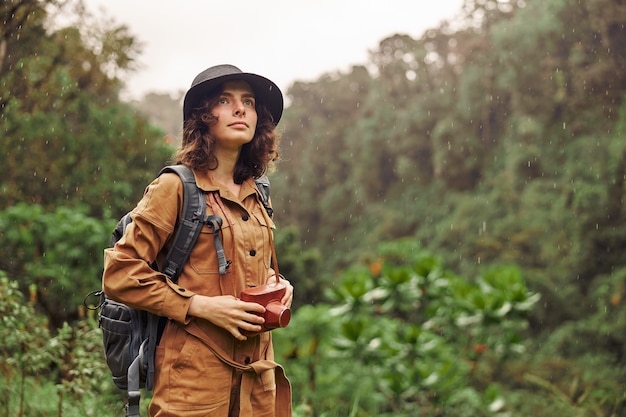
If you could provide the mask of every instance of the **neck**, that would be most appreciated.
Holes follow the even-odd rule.
[[[214,170],[211,171],[211,175],[215,180],[220,182],[224,184],[230,184],[234,183],[234,174],[235,166],[239,156],[239,152],[229,152],[224,150],[216,149],[216,155],[218,162],[218,167]]]
[[[227,168],[220,159],[220,163],[217,169],[213,170],[208,173],[211,178],[213,182],[217,183],[226,188],[236,197],[238,197],[241,189],[241,184],[236,184],[234,180],[234,164]]]

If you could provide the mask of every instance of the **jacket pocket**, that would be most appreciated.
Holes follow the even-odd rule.
[[[186,411],[185,416],[197,416],[212,415],[208,412],[219,408],[224,404],[228,406],[232,374],[232,369],[223,364],[200,340],[189,334],[181,326],[177,327],[163,336],[168,338],[162,341],[165,349],[165,354],[162,362],[163,370],[167,376],[166,379],[160,379],[161,389],[159,393],[163,398],[167,398],[167,408],[171,410]]]

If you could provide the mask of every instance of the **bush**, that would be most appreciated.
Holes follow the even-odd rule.
[[[493,416],[505,409],[506,404],[498,386],[491,383],[501,371],[504,361],[523,352],[522,335],[526,327],[526,317],[540,296],[527,290],[519,270],[510,266],[488,269],[474,282],[460,277],[445,269],[437,258],[421,250],[410,240],[382,244],[379,249],[380,259],[366,267],[353,267],[344,272],[337,284],[328,290],[329,303],[303,307],[296,312],[288,330],[276,333],[277,349],[285,360],[293,382],[295,398],[299,398],[304,415],[336,415],[326,413],[331,410],[338,415],[365,416],[404,416],[421,415],[444,416]]]
[[[36,313],[33,303],[25,300],[15,281],[10,281],[5,273],[0,271],[0,353],[0,414],[8,416],[30,416],[55,415],[61,417],[110,416],[119,415],[124,400],[115,392],[102,352],[100,331],[93,320],[83,320],[73,327],[66,324],[52,333],[48,321],[43,315]]]

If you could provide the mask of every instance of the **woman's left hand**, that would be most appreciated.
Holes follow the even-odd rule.
[[[284,296],[281,301],[281,303],[285,306],[290,308],[293,300],[293,297],[294,289],[290,282],[283,277],[281,275],[279,278],[281,284],[282,284],[286,287],[286,291]]]

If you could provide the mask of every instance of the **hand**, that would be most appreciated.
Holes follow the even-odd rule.
[[[228,331],[237,339],[242,341],[248,338],[241,333],[242,330],[253,332],[260,332],[264,319],[255,313],[262,314],[265,312],[265,308],[259,304],[255,303],[245,302],[232,296],[218,296],[210,297],[196,294],[191,299],[191,303],[188,311],[188,315],[207,320],[216,325],[223,328]]]
[[[286,291],[284,296],[281,301],[281,303],[285,306],[290,308],[292,303],[293,299],[294,288],[289,281],[285,279],[281,276],[279,279],[280,283],[284,285],[286,287]]]
[[[281,304],[287,307],[291,308],[291,306],[293,299],[294,288],[289,281],[285,279],[281,274],[279,277],[279,283],[285,286],[286,290],[285,294],[281,300]],[[276,272],[272,269],[268,269],[268,277],[266,283],[271,284],[276,282]]]

